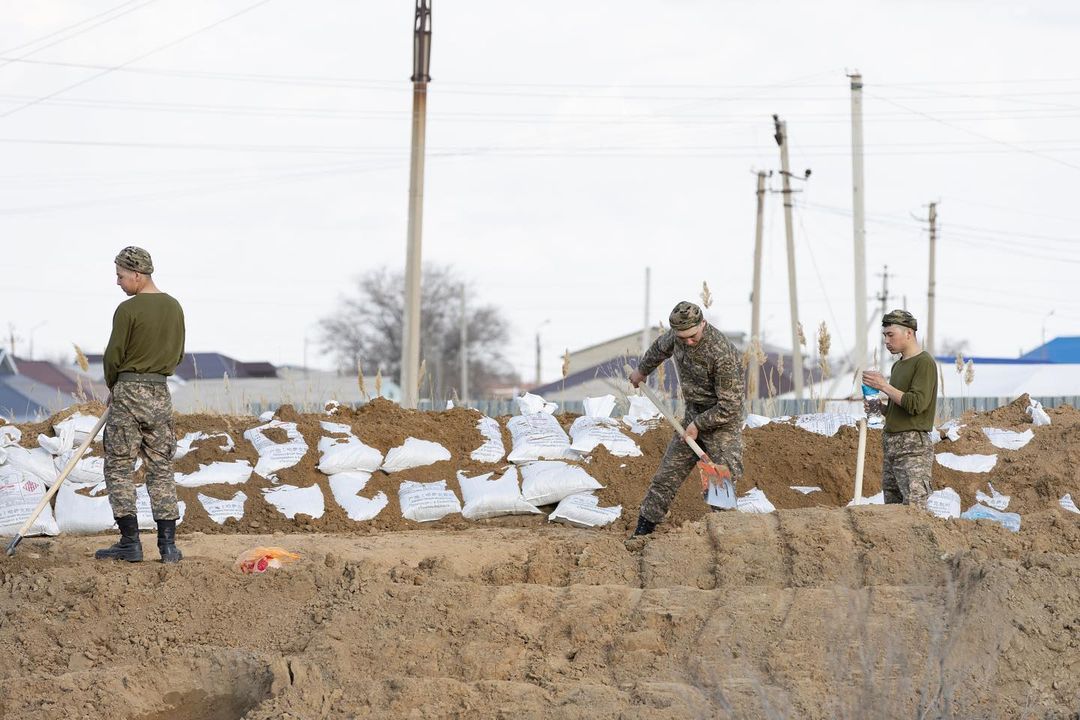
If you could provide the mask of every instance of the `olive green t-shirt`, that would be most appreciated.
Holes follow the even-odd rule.
[[[924,351],[918,355],[896,362],[892,368],[889,383],[903,393],[900,403],[890,402],[886,411],[884,431],[890,433],[913,431],[929,432],[933,429],[936,412],[936,401],[938,376],[937,365],[933,357],[928,352]]]
[[[114,312],[112,332],[103,359],[106,384],[111,390],[120,372],[151,373],[171,376],[184,355],[185,330],[183,310],[177,300],[166,293],[140,293],[121,303]]]

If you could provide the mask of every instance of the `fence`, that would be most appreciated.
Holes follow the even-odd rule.
[[[769,417],[791,416],[814,413],[822,411],[844,413],[856,413],[861,411],[862,402],[849,400],[787,399],[754,399],[749,403],[748,412]],[[989,411],[1013,402],[1016,398],[1004,397],[967,397],[963,398],[937,398],[938,418],[944,420],[960,416],[968,410]],[[518,414],[516,400],[497,399],[471,400],[466,405],[492,417]],[[1047,408],[1055,408],[1063,405],[1080,406],[1080,396],[1046,396],[1033,398]],[[583,410],[583,401],[565,401],[560,403],[557,412],[582,414]],[[281,403],[248,403],[248,410],[255,415],[267,410],[275,410]],[[323,408],[321,403],[309,406],[299,403],[295,407],[299,412],[321,412]],[[431,400],[420,400],[420,410],[441,410],[444,406],[433,407]],[[613,415],[619,417],[627,411],[625,404],[620,401]],[[677,407],[681,412],[681,401]]]

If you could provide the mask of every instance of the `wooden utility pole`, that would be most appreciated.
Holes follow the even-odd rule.
[[[866,279],[864,183],[862,101],[862,75],[856,72],[850,76],[851,103],[852,152],[853,205],[855,308],[855,344],[853,350],[853,361],[856,369],[867,368],[868,347],[867,336],[867,292]]]
[[[937,217],[936,202],[931,202],[929,206],[929,271],[928,294],[928,308],[926,330],[925,350],[933,356],[935,352],[935,309],[936,287],[936,223]]]
[[[747,386],[749,399],[758,398],[760,368],[758,361],[758,352],[760,348],[761,273],[762,257],[765,184],[766,173],[758,170],[757,174],[756,205],[756,219],[753,274],[751,299],[752,305],[751,339],[749,350],[749,374]]]
[[[651,344],[650,309],[651,273],[651,269],[646,266],[645,271],[644,306],[644,311],[641,341],[641,353],[643,354],[647,351]]]
[[[881,274],[882,280],[882,289],[878,297],[880,304],[880,313],[883,318],[888,311],[887,304],[889,299],[888,288],[888,282],[889,274],[887,265],[885,265]],[[879,353],[880,362],[878,370],[884,374],[887,358],[884,336],[881,334],[880,345],[880,355]]]
[[[799,318],[798,309],[794,238],[793,233],[791,176],[789,167],[788,146],[788,138],[785,121],[781,121],[778,116],[774,114],[775,138],[780,148],[786,240],[789,289],[790,321],[792,338],[793,376],[793,384],[796,399],[803,399],[803,361],[798,329]]]
[[[431,19],[431,0],[416,0],[414,33],[413,74],[413,100],[407,247],[405,278],[405,306],[403,326],[401,376],[400,381],[402,397],[401,407],[416,408],[419,400],[420,331],[421,315],[421,245],[426,125],[426,100],[427,86],[430,81]]]
[[[466,301],[466,287],[464,282],[461,287],[461,296],[460,311],[461,315],[460,324],[460,355],[461,377],[461,398],[462,405],[466,403],[469,396],[468,337],[468,321]]]

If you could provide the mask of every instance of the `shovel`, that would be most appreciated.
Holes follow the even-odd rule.
[[[729,468],[715,464],[695,440],[686,436],[685,430],[681,425],[666,408],[666,404],[659,397],[646,383],[642,382],[638,389],[656,406],[666,420],[685,441],[697,455],[700,460],[697,464],[700,474],[703,492],[708,500],[711,494],[710,487],[714,487],[718,495],[725,495],[722,486],[731,482],[731,473]],[[729,507],[725,500],[720,502],[712,503],[724,507]],[[632,368],[627,364],[625,368],[628,374],[632,372]],[[734,507],[733,503],[729,506]]]
[[[49,503],[67,477],[69,475],[104,425],[110,410],[107,408],[84,441],[77,449],[61,473],[7,547],[6,552],[7,556],[13,556],[17,547],[22,541],[24,534],[28,532],[42,511]]]

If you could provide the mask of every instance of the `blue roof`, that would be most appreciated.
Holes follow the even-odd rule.
[[[1049,361],[1038,359],[1032,359],[1025,357],[1015,358],[984,357],[963,355],[963,361],[971,360],[976,366],[981,365],[1032,365],[1045,364]],[[955,356],[936,356],[936,360],[942,363],[949,364],[955,362]]]
[[[1022,359],[1027,359],[1053,363],[1080,363],[1080,336],[1066,336],[1056,338],[1021,356]]]
[[[9,385],[4,378],[0,378],[0,415],[18,422],[24,422],[36,419],[40,416],[49,414],[47,409]]]

